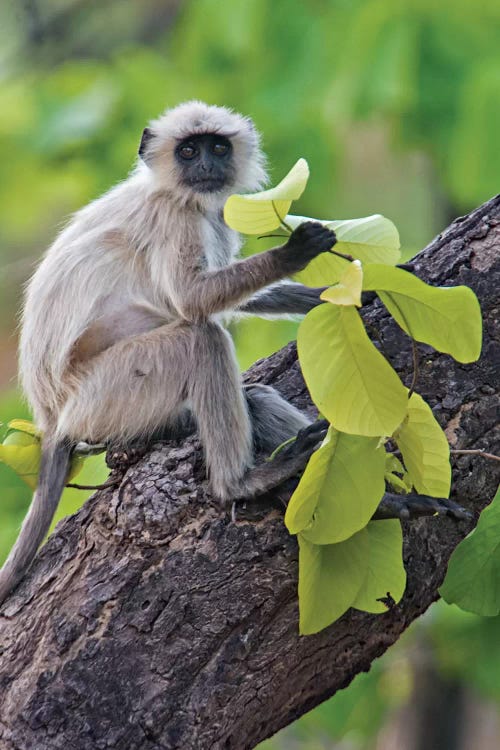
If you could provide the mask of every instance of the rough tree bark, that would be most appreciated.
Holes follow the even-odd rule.
[[[5,750],[118,748],[122,750],[152,750],[182,748],[238,750],[250,748],[345,686],[398,638],[402,631],[436,599],[450,553],[474,524],[438,517],[404,523],[408,586],[401,605],[379,617],[352,611],[316,637],[297,636],[297,545],[283,527],[283,490],[239,511],[235,523],[206,490],[200,447],[194,438],[181,443],[159,445],[133,465],[115,470],[121,485],[95,494],[76,515],[62,522],[41,552],[27,578],[4,605],[0,617],[0,747]],[[468,284],[478,293],[484,313],[484,346],[481,361],[467,367],[422,346],[419,389],[430,402],[453,447],[498,450],[497,394],[499,297],[500,195],[452,225],[413,261],[415,273],[435,285]],[[499,465],[477,456],[462,455],[454,459],[454,499],[478,512],[494,497]],[[298,406],[311,409],[292,344],[248,371],[247,380],[271,383]],[[369,322],[379,330],[385,350],[407,384],[411,378],[411,351],[408,341],[377,301],[366,310]]]

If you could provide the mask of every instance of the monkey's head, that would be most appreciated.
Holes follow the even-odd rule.
[[[138,154],[144,163],[153,172],[158,186],[185,200],[193,198],[209,204],[224,202],[227,196],[234,192],[258,190],[265,182],[267,177],[264,166],[264,158],[259,143],[259,136],[251,120],[223,107],[211,106],[199,101],[189,101],[167,111],[144,130]]]

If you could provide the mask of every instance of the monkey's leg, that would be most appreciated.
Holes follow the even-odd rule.
[[[72,391],[59,416],[57,431],[59,435],[68,435],[76,441],[83,440],[93,443],[126,443],[138,438],[151,436],[157,428],[176,424],[185,407],[188,377],[195,366],[192,359],[193,330],[191,326],[174,323],[120,341],[80,365],[72,376]]]
[[[298,283],[283,282],[270,286],[254,295],[244,303],[238,306],[237,311],[245,314],[271,316],[275,315],[300,314],[305,314],[322,302],[320,295],[327,287],[311,288]]]
[[[72,394],[62,410],[58,424],[58,433],[77,440],[128,442],[142,435],[148,437],[160,426],[176,423],[188,402],[196,421],[205,452],[207,468],[214,493],[223,498],[240,497],[264,492],[303,468],[310,454],[288,456],[286,452],[278,460],[252,470],[253,459],[251,422],[231,339],[227,332],[214,323],[166,325],[132,338],[121,341],[97,355],[81,366],[74,381]],[[288,406],[297,422],[290,425],[290,431],[304,421]],[[284,400],[274,398],[281,416]],[[269,404],[269,391],[264,398]]]
[[[308,425],[310,421],[306,416],[283,398],[271,386],[259,384],[251,384],[243,386],[251,421],[253,444],[255,452],[269,455],[282,443],[295,436],[300,430]],[[190,409],[186,407],[184,411],[180,413],[178,419],[158,428],[149,438],[149,442],[175,440],[183,439],[197,431],[196,420]]]
[[[224,499],[231,497],[234,489],[253,462],[252,437],[251,423],[231,338],[225,330],[215,323],[208,322],[192,326],[196,333],[193,338],[192,359],[188,387],[188,400],[197,424],[204,451],[210,481],[215,494]]]
[[[73,382],[73,392],[61,412],[57,429],[59,434],[89,441],[121,444],[152,436],[158,428],[175,427],[185,412],[187,403],[196,421],[205,452],[208,473],[215,493],[222,497],[230,497],[230,488],[235,487],[253,461],[251,425],[231,338],[220,326],[212,323],[173,323],[121,341],[90,359],[79,367]]]

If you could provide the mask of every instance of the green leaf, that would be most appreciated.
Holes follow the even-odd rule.
[[[8,423],[9,431],[0,447],[0,460],[14,470],[32,490],[36,490],[40,467],[42,447],[41,438],[41,433],[34,424],[26,420],[13,420]],[[84,457],[77,455],[72,455],[67,481],[69,481],[80,472],[84,464]]]
[[[385,598],[388,592],[397,604],[404,593],[406,582],[406,573],[402,558],[403,539],[401,525],[398,520],[371,521],[366,528],[369,539],[369,553],[368,568],[366,576],[355,600],[351,606],[364,611],[375,613],[387,612],[386,606],[376,599]]]
[[[318,632],[339,618],[353,604],[367,574],[369,555],[369,539],[367,531],[363,529],[345,541],[338,544],[328,545],[313,545],[299,534],[299,581],[298,585],[300,617],[299,628],[301,634],[306,635]]]
[[[316,544],[331,544],[345,540],[364,527],[373,515],[384,493],[385,452],[378,439],[340,433],[330,428],[327,436],[321,447],[313,454],[288,505],[284,521],[291,534],[301,533],[302,538]]]
[[[391,435],[405,417],[407,405],[407,391],[393,369],[368,338],[358,313],[353,307],[343,307],[326,304],[315,308],[307,315],[300,325],[297,338],[300,364],[311,395],[320,412],[340,431],[358,435],[375,436]]]
[[[320,296],[322,300],[327,301],[333,304],[346,306],[353,305],[361,307],[361,297],[363,273],[360,261],[355,260],[349,264],[340,276],[339,283],[324,291]]]
[[[224,220],[229,227],[245,234],[254,235],[264,234],[278,228],[290,208],[292,201],[296,200],[302,195],[309,177],[309,168],[306,159],[299,159],[282,181],[275,187],[268,190],[246,195],[232,195],[228,198],[224,207]]]
[[[386,458],[385,467],[386,473],[390,473],[395,472],[402,474],[406,471],[401,461],[392,453],[386,451]]]
[[[390,484],[395,491],[399,493],[409,493],[412,489],[413,485],[405,468],[399,459],[393,453],[386,453],[385,477],[385,481]]]
[[[35,490],[37,485],[41,456],[41,445],[40,440],[23,432],[12,432],[5,438],[4,442],[0,447],[0,460],[14,470],[31,489]]]
[[[23,419],[14,419],[9,422],[7,426],[9,430],[19,431],[40,438],[41,436],[41,432],[36,426],[33,422]]]
[[[408,403],[408,414],[404,421],[394,434],[394,438],[400,450],[411,481],[417,492],[435,497],[447,498],[450,492],[451,470],[449,458],[449,444],[443,431],[435,418],[429,405],[424,401],[420,395],[413,393]]]
[[[476,528],[460,543],[451,556],[445,581],[438,592],[448,603],[458,605],[461,609],[485,616],[498,616],[500,612],[500,487],[493,501],[482,513]]]
[[[319,222],[335,231],[337,238],[337,242],[334,248],[337,252],[348,255],[363,262],[363,264],[378,263],[396,264],[400,258],[400,243],[398,231],[393,223],[382,215],[373,215],[364,218],[348,220],[323,220]],[[318,286],[332,284],[340,279],[341,274],[345,271],[347,261],[333,254],[323,253],[316,258],[302,271],[295,275],[296,279],[309,286]],[[305,221],[318,221],[307,217],[288,215],[285,222],[291,227],[295,228]]]
[[[482,325],[480,306],[476,296],[470,288],[464,286],[452,287],[433,287],[425,283],[412,274],[401,269],[380,265],[370,265],[365,268],[364,274],[363,289],[376,291],[383,303],[404,331],[414,338],[452,356],[459,362],[468,363],[477,360],[480,354]]]

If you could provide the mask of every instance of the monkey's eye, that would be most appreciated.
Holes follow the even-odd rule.
[[[214,155],[218,156],[222,156],[228,153],[229,149],[229,144],[221,141],[217,142],[217,141],[213,144],[212,149],[212,151]]]
[[[192,142],[187,142],[189,143],[184,143],[179,146],[178,151],[179,155],[184,159],[190,160],[194,158],[198,153],[198,147]]]

